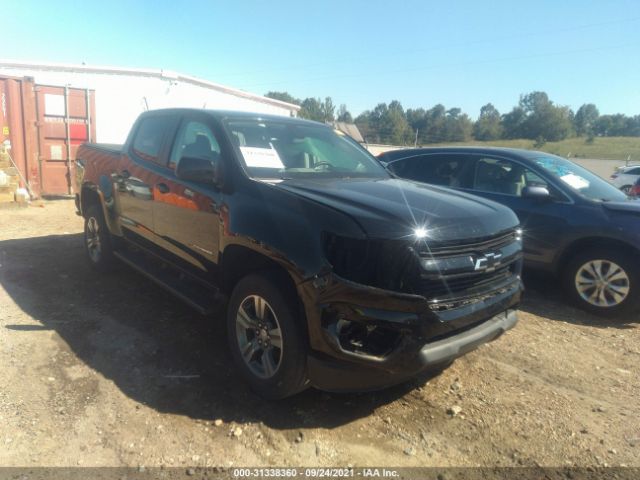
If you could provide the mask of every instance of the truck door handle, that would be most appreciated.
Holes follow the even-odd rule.
[[[156,187],[160,193],[164,194],[169,193],[170,189],[169,186],[164,183],[158,183],[156,186]]]

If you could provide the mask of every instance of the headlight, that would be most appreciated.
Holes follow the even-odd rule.
[[[419,227],[414,230],[414,234],[417,240],[418,239],[423,239],[428,237],[429,233],[427,229],[423,227]]]

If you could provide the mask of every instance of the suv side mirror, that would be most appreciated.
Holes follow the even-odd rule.
[[[183,156],[180,159],[176,168],[176,176],[181,179],[214,184],[218,184],[220,179],[219,170],[219,161],[211,159],[198,157]]]
[[[521,196],[525,198],[528,198],[536,200],[551,200],[551,195],[549,191],[546,187],[540,186],[527,186],[523,188]]]

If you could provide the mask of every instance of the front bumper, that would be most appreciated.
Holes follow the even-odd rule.
[[[341,279],[333,278],[326,287],[307,285],[305,307],[308,323],[311,351],[307,363],[308,376],[314,387],[329,391],[360,391],[373,390],[400,383],[424,371],[440,368],[481,345],[497,338],[517,323],[516,308],[521,298],[522,286],[520,279],[476,301],[446,311],[433,311],[424,297],[404,294],[363,286]],[[340,333],[345,322],[350,325],[359,325],[364,339],[350,340]],[[366,334],[378,330],[375,344],[367,349]],[[311,297],[316,300],[309,309]]]
[[[390,372],[374,366],[365,366],[361,364],[350,363],[323,356],[313,355],[308,357],[308,374],[312,384],[317,388],[328,391],[365,391],[378,389],[400,383],[409,379],[424,371],[435,370],[446,366],[459,357],[475,349],[481,345],[496,339],[508,330],[514,327],[518,320],[516,310],[508,310],[471,329],[450,337],[426,344],[416,352],[412,363],[414,367],[403,371]]]

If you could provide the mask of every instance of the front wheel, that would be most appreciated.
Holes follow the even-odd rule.
[[[306,339],[301,335],[302,327],[296,314],[297,310],[295,297],[287,292],[284,279],[278,274],[268,272],[249,275],[241,280],[234,289],[229,302],[227,316],[227,326],[229,346],[236,365],[253,390],[265,398],[278,399],[293,395],[306,388]]]
[[[602,316],[615,316],[630,312],[640,307],[640,275],[638,271],[640,264],[635,257],[626,253],[604,248],[594,248],[580,253],[571,260],[566,268],[564,281],[567,291],[579,307]]]

